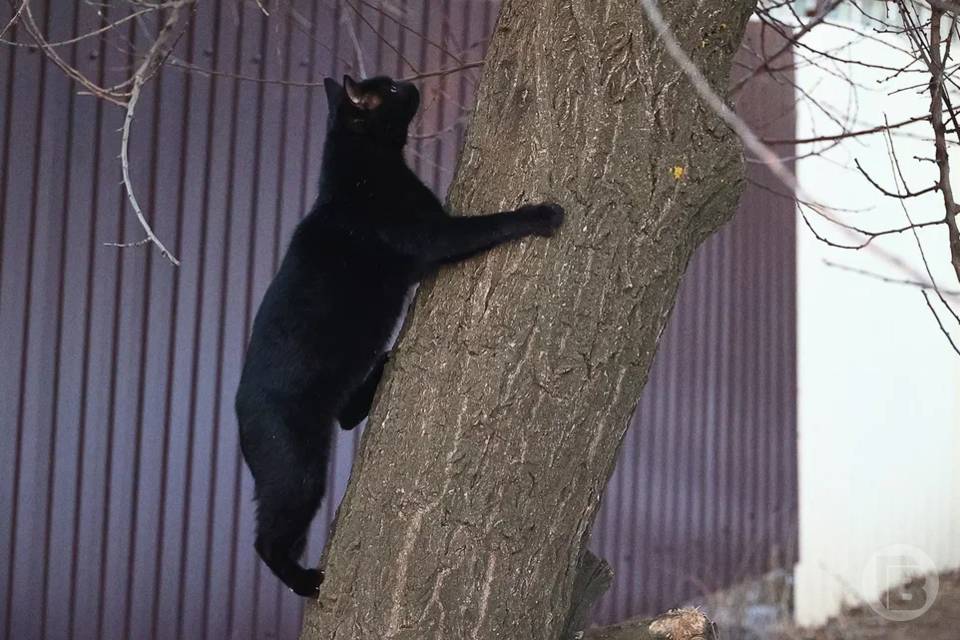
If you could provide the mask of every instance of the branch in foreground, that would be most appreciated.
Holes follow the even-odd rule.
[[[715,626],[697,609],[676,609],[651,619],[635,618],[614,625],[584,630],[588,623],[593,606],[609,588],[613,580],[613,571],[605,560],[586,550],[581,558],[573,589],[570,612],[562,640],[714,640],[717,636]]]
[[[677,609],[652,619],[633,619],[611,626],[591,629],[583,635],[584,640],[715,640],[719,637],[715,625],[701,612],[695,609]]]

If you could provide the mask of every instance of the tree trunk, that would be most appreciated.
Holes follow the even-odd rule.
[[[544,199],[559,202],[568,210],[567,222],[555,238],[526,240],[447,270],[423,286],[384,381],[325,555],[326,576],[318,603],[307,608],[303,639],[451,639],[558,640],[569,618],[573,586],[597,506],[674,301],[678,284],[694,248],[733,214],[740,191],[742,172],[740,149],[732,134],[701,106],[685,78],[663,50],[635,0],[505,0],[491,44],[475,111],[450,198],[454,212],[490,212]],[[660,3],[678,38],[715,87],[724,87],[754,0],[715,2],[672,0]]]

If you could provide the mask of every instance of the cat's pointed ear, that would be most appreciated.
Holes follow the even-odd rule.
[[[341,101],[344,94],[344,88],[333,79],[328,77],[324,79],[324,86],[327,98],[328,104],[331,110]]]
[[[358,84],[348,75],[343,75],[343,86],[345,94],[354,105],[359,107],[363,106],[364,100],[364,95]]]

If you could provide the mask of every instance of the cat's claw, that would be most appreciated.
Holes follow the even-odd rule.
[[[557,229],[562,225],[565,215],[564,209],[559,205],[555,203],[543,203],[537,206],[538,211],[542,217],[543,223],[543,227],[538,231],[538,235],[546,237],[552,236]]]
[[[549,220],[554,230],[558,228],[562,225],[565,218],[565,211],[559,204],[553,203],[548,203],[543,206],[550,210]]]
[[[565,214],[564,210],[560,205],[553,203],[543,203],[534,205],[524,205],[517,212],[531,216],[534,226],[533,233],[539,236],[546,237],[552,236],[558,228],[562,225]]]

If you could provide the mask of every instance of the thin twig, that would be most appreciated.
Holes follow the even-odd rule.
[[[269,17],[270,15],[269,11],[266,8],[262,2],[262,0],[255,0],[255,2],[257,6],[263,14],[265,16]]]
[[[0,40],[4,37],[10,28],[17,22],[27,5],[30,0],[22,0],[21,4],[14,14],[0,32]]]
[[[170,56],[167,65],[188,72],[196,73],[208,77],[217,77],[255,83],[266,84],[274,84],[283,86],[305,88],[311,88],[322,87],[324,83],[321,81],[304,81],[288,80],[269,78],[264,78],[205,68]]]
[[[462,64],[454,67],[430,72],[425,72],[402,78],[402,80],[407,82],[420,80],[428,78],[444,76],[483,66],[485,62],[481,60]]]
[[[143,61],[134,73],[130,96],[125,106],[125,114],[122,132],[120,157],[124,185],[128,200],[146,236],[144,241],[124,245],[113,242],[112,246],[140,246],[148,241],[156,246],[162,255],[176,266],[181,265],[179,261],[166,247],[155,233],[145,216],[136,196],[130,173],[129,150],[129,139],[136,108],[144,85],[163,64],[175,43],[174,31],[181,7],[191,4],[196,0],[179,0],[171,3],[166,19]]]
[[[960,350],[958,348],[951,335],[942,322],[930,299],[929,293],[925,290],[921,292],[931,313],[936,321],[939,328],[956,354],[960,357]]]
[[[918,280],[895,278],[863,269],[837,263],[827,259],[822,259],[823,264],[829,267],[859,275],[890,284],[895,284],[933,290],[937,287],[934,283]],[[960,296],[960,290],[949,290],[939,289],[942,294],[954,297]]]
[[[147,237],[143,240],[132,243],[104,243],[108,246],[121,247],[141,246],[149,242],[155,245],[161,253],[165,257],[176,266],[180,265],[179,261],[165,246],[155,233],[147,220],[137,199],[130,175],[129,152],[129,139],[136,106],[140,97],[145,78],[137,77],[132,88],[130,98],[127,104],[122,132],[121,149],[121,163],[124,186],[130,203]]]
[[[353,44],[357,68],[362,79],[368,77],[363,53],[353,20],[345,13],[342,17],[341,22],[346,25]]]
[[[908,119],[897,123],[881,125],[860,130],[852,131],[847,131],[837,134],[819,136],[804,138],[796,138],[774,139],[764,138],[763,142],[769,145],[784,144],[803,144],[841,140],[851,138],[885,132],[890,129],[894,129],[906,126],[912,124],[929,120],[930,116],[926,114]]]
[[[166,64],[175,68],[209,77],[219,77],[248,82],[266,84],[273,84],[291,87],[308,88],[323,87],[323,81],[306,81],[288,80],[273,78],[264,78],[205,68],[194,64],[189,63],[171,56]],[[454,67],[427,72],[401,78],[401,81],[407,82],[448,75],[483,66],[484,61],[476,61]]]
[[[144,246],[151,243],[153,241],[148,237],[138,241],[128,242],[104,242],[103,246],[118,248],[132,248],[137,247]]]
[[[113,29],[131,20],[136,19],[148,13],[154,12],[155,8],[146,8],[130,14],[124,17],[95,30],[66,40],[51,42],[46,42],[46,46],[52,48],[70,45],[104,33]],[[7,45],[19,47],[34,48],[38,45],[2,39],[2,32],[0,32],[0,42]]]
[[[939,189],[939,184],[937,183],[927,188],[915,192],[905,188],[905,193],[888,191],[871,177],[861,165],[859,159],[855,159],[855,166],[868,182],[885,196],[893,198],[904,199],[921,196]]]
[[[377,37],[390,49],[397,55],[400,60],[416,73],[420,72],[414,64],[404,56],[403,52],[399,49],[384,36],[349,0],[344,0],[345,5],[353,11],[357,16],[374,34]]]
[[[97,85],[74,67],[65,61],[47,41],[41,33],[35,22],[28,1],[22,4],[23,11],[20,20],[31,37],[43,51],[47,58],[59,67],[68,76],[86,88],[88,92],[100,98],[125,108],[129,94],[112,91],[106,88]]]
[[[779,57],[795,46],[796,42],[816,26],[823,22],[827,17],[843,0],[832,0],[827,4],[818,6],[816,14],[800,29],[785,41],[779,49],[771,55],[765,57],[763,62],[737,82],[730,90],[731,95],[735,95],[750,81],[761,73],[772,71],[770,64]]]

